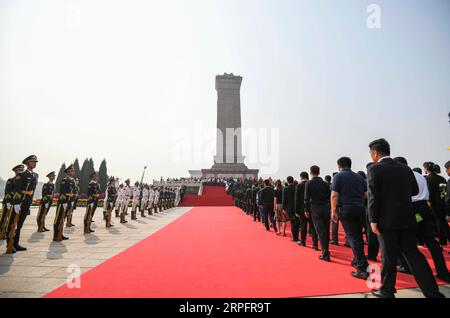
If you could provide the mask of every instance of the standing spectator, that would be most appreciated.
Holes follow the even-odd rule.
[[[263,217],[265,227],[267,231],[270,231],[270,223],[274,229],[275,233],[278,233],[277,229],[274,216],[274,189],[270,184],[270,180],[266,179],[264,182],[265,188],[261,190],[260,199],[262,207]]]
[[[307,217],[312,217],[313,223],[317,232],[322,251],[320,259],[325,261],[330,262],[329,244],[330,238],[330,187],[323,179],[319,177],[320,173],[320,168],[314,165],[310,168],[310,172],[312,179],[305,184],[305,204],[306,208],[305,212]]]
[[[294,180],[292,176],[288,176],[287,181],[288,185],[284,188],[282,200],[283,210],[286,211],[291,223],[292,241],[299,243],[299,220],[295,214],[295,189]]]
[[[450,229],[448,223],[446,219],[445,206],[445,195],[443,194],[447,181],[442,176],[438,175],[437,171],[440,171],[440,167],[439,170],[434,163],[430,162],[425,162],[423,166],[425,171],[430,196],[429,200],[429,204],[432,210],[435,219],[439,237],[439,242],[441,246],[446,246],[449,239],[450,233]]]
[[[382,285],[380,289],[372,291],[373,295],[383,298],[395,298],[396,272],[397,259],[400,253],[404,254],[413,271],[414,276],[420,288],[426,297],[441,298],[445,297],[439,292],[438,286],[426,258],[419,251],[416,244],[417,224],[413,209],[411,198],[419,193],[419,189],[413,173],[410,168],[395,161],[390,157],[390,144],[384,138],[369,143],[370,155],[375,163],[368,171],[368,200],[371,225],[373,232],[379,236],[382,252],[382,263],[383,267],[381,275]]]
[[[354,257],[354,265],[358,271],[350,273],[353,277],[366,280],[369,276],[367,272],[368,263],[364,253],[363,226],[365,213],[364,208],[364,201],[367,196],[367,185],[364,178],[351,170],[352,160],[347,157],[341,157],[337,162],[339,172],[333,180],[331,188],[331,199],[332,221],[336,223],[340,219],[344,228],[345,233],[351,246]]]
[[[278,230],[277,235],[281,235],[286,236],[286,228],[287,216],[282,207],[282,194],[283,190],[281,180],[277,180],[275,184],[274,198],[275,200],[274,204],[275,206],[275,213],[276,221],[278,224]],[[281,230],[281,229],[283,226],[283,234]]]
[[[306,240],[308,232],[308,227],[312,235],[313,248],[318,252],[318,242],[317,233],[315,229],[311,218],[305,216],[305,202],[304,198],[305,192],[305,185],[309,180],[309,176],[307,172],[300,172],[300,183],[296,186],[295,205],[296,216],[300,219],[300,240],[299,245],[305,247],[306,245]]]

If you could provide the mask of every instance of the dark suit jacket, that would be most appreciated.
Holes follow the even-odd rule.
[[[295,184],[291,184],[286,187],[285,187],[283,191],[282,204],[283,209],[287,212],[289,217],[291,218],[295,216]]]
[[[407,166],[397,162],[390,158],[387,158],[376,164],[371,167],[368,172],[368,200],[369,218],[372,223],[378,223],[380,229],[412,229],[417,227],[417,224],[413,209],[411,198],[419,193],[419,188],[412,170]]]
[[[267,186],[263,188],[261,191],[260,196],[260,200],[262,204],[264,209],[273,209],[274,207],[274,191],[273,187],[269,186]]]
[[[328,206],[328,208],[330,204],[330,200],[331,190],[329,184],[320,177],[314,177],[306,183],[305,186],[304,202],[306,211],[311,212],[311,205],[318,206]]]
[[[304,213],[305,209],[304,201],[305,187],[307,181],[304,181],[296,185],[295,196],[295,211],[297,214],[301,214]]]
[[[450,216],[450,178],[447,182],[446,192],[447,192],[445,200],[446,204],[446,210],[447,216]]]

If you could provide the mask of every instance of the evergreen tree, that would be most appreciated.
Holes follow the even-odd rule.
[[[79,165],[79,161],[77,157],[74,162],[75,176],[75,178],[80,178],[81,174],[80,166]]]
[[[66,167],[65,163],[63,163],[58,173],[55,183],[55,193],[59,193],[60,189],[60,184],[65,175],[64,171],[66,168]]]
[[[88,169],[89,162],[88,159],[85,159],[83,163],[82,167],[80,171],[80,177],[79,175],[80,183],[80,194],[82,193],[86,193],[87,191],[87,186],[89,182],[89,178]]]
[[[108,182],[107,167],[106,159],[104,159],[101,163],[99,169],[99,180],[101,191],[102,193],[106,191],[107,183]]]

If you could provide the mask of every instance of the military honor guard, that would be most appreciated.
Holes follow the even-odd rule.
[[[160,196],[160,191],[159,189],[155,189],[154,194],[154,201],[155,213],[158,213],[158,209],[160,209],[160,204],[159,200]]]
[[[45,220],[48,213],[52,204],[53,195],[55,187],[54,182],[56,175],[57,174],[53,171],[46,175],[49,181],[43,185],[42,192],[42,198],[40,202],[39,209],[37,216],[37,220],[38,232],[45,232],[50,230],[45,227]]]
[[[114,207],[114,203],[116,199],[117,194],[117,190],[115,186],[115,181],[114,177],[110,177],[106,193],[106,199],[105,197],[106,202],[104,203],[105,207],[105,214],[106,228],[114,227],[112,226],[111,221],[112,211]]]
[[[24,171],[25,167],[23,164],[14,167],[12,170],[15,174],[15,176],[8,179],[6,183],[5,188],[4,196],[0,213],[0,240],[6,239],[6,232],[9,216],[11,214],[12,204],[12,200],[14,193],[14,184],[17,176]]]
[[[130,185],[130,181],[131,180],[127,179],[123,188],[122,193],[121,213],[120,218],[121,216],[121,223],[127,223],[125,216],[128,215],[128,208],[130,199],[132,195],[132,193]]]
[[[26,166],[26,170],[16,175],[14,185],[14,192],[11,203],[12,207],[9,217],[7,232],[7,254],[15,253],[17,251],[26,251],[25,247],[20,246],[20,235],[22,227],[27,217],[30,213],[30,208],[32,204],[33,197],[38,181],[38,175],[33,171],[36,166],[38,161],[36,155],[31,155],[24,159],[22,163]]]
[[[120,184],[117,190],[115,205],[115,215],[116,217],[120,217],[121,207],[122,202],[123,198],[123,184]]]
[[[137,219],[136,215],[137,209],[139,205],[140,194],[141,190],[140,189],[140,185],[137,181],[132,189],[132,194],[131,198],[132,202],[131,218],[132,220],[136,220]]]
[[[154,199],[154,191],[153,186],[150,186],[149,188],[148,201],[147,208],[148,206],[148,211],[149,215],[153,215]]]
[[[98,172],[93,172],[90,176],[91,180],[88,186],[87,193],[88,197],[87,201],[86,212],[84,218],[84,234],[88,234],[95,231],[91,229],[91,225],[94,214],[97,207],[100,193],[99,176]]]
[[[75,183],[75,187],[73,192],[73,196],[69,199],[70,203],[69,206],[69,210],[67,211],[66,220],[66,227],[73,227],[76,225],[72,223],[72,219],[74,211],[77,209],[78,202],[80,189],[79,186],[79,180],[80,179],[76,178],[74,179]]]
[[[145,211],[147,208],[148,204],[149,192],[149,188],[148,184],[145,184],[142,191],[142,198],[140,207],[141,217],[145,217]]]
[[[60,194],[58,200],[56,213],[54,223],[54,235],[53,240],[58,241],[67,240],[68,238],[63,235],[64,221],[67,213],[71,207],[72,203],[73,203],[71,199],[73,198],[75,191],[75,187],[76,187],[74,178],[75,174],[75,170],[73,165],[71,163],[64,171],[66,175],[62,180],[60,184]]]

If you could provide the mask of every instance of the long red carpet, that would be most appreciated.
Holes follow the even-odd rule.
[[[203,186],[203,192],[201,196],[195,195],[190,195],[188,194],[184,195],[183,201],[181,202],[180,206],[188,207],[205,206],[232,206],[233,204],[231,196],[227,195],[226,190],[225,192],[225,187],[221,186]]]
[[[266,232],[262,225],[254,222],[240,210],[234,207],[197,207],[154,234],[81,276],[81,289],[69,289],[65,285],[46,295],[46,297],[222,297],[288,297],[311,296],[364,292],[369,291],[365,281],[352,278],[350,273],[351,249],[343,247],[331,247],[332,263],[326,263],[318,260],[319,253],[309,248],[300,247],[296,244],[291,242],[289,237],[278,237],[272,232]],[[417,286],[411,276],[399,274],[397,288],[403,288]]]

